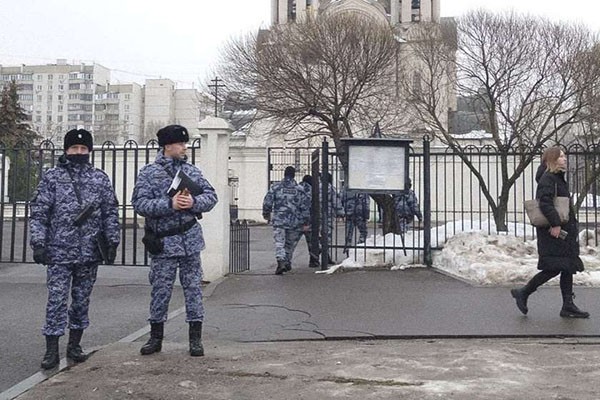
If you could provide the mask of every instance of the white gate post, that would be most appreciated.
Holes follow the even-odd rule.
[[[204,272],[204,279],[212,281],[225,275],[229,270],[230,220],[229,210],[230,202],[230,190],[228,184],[229,152],[229,138],[233,129],[225,119],[209,116],[199,123],[201,143],[199,166],[204,175],[216,190],[218,198],[218,203],[211,211],[203,215],[202,224],[206,248],[202,253],[202,264]]]

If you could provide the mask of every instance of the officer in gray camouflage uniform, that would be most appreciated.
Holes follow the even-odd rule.
[[[415,215],[420,223],[422,220],[422,216],[417,197],[412,187],[412,183],[410,179],[408,179],[405,185],[405,189],[402,193],[394,195],[393,197],[396,214],[398,231],[402,236],[408,229],[408,225],[414,221]]]
[[[308,249],[309,255],[309,268],[316,268],[320,266],[318,255],[318,252],[313,254],[311,246],[312,236],[312,231],[311,227],[312,221],[309,216],[310,223],[308,229],[303,232],[303,236],[305,237]],[[312,202],[312,175],[305,175],[302,180],[300,184],[310,201],[309,206]],[[310,210],[309,215],[310,217],[310,212],[312,212],[311,207],[308,209]],[[316,240],[318,241],[318,237]]]
[[[303,189],[294,179],[296,170],[289,165],[284,172],[284,179],[272,186],[264,198],[263,205],[263,216],[267,221],[271,221],[273,225],[275,248],[275,254],[277,262],[277,266],[275,274],[280,275],[284,272],[291,270],[291,260],[297,244],[304,232],[308,231],[310,220],[310,199]]]
[[[357,244],[364,243],[367,236],[367,221],[369,217],[370,208],[369,207],[369,198],[367,194],[360,192],[353,192],[344,188],[344,194],[343,199],[346,221],[346,231],[344,252],[347,254],[352,242],[352,238],[354,235],[355,226],[358,229],[359,233]]]
[[[202,300],[202,272],[200,254],[205,247],[202,230],[196,219],[201,213],[210,211],[217,202],[216,192],[197,167],[187,162],[186,152],[189,136],[186,128],[179,125],[169,125],[159,130],[157,135],[160,148],[154,163],[147,165],[140,170],[132,197],[132,204],[136,212],[145,217],[145,229],[155,237],[162,248],[155,254],[151,254],[149,280],[152,286],[149,321],[151,326],[150,338],[140,350],[142,356],[161,351],[164,332],[164,323],[167,319],[169,302],[178,268],[180,282],[184,292],[186,311],[186,320],[189,324],[189,351],[191,356],[204,356],[204,351],[201,340],[204,311]],[[182,188],[170,198],[168,191],[178,171],[185,173],[197,187],[198,194],[187,193],[187,187]]]
[[[41,367],[49,370],[59,364],[59,337],[64,335],[67,324],[70,330],[66,357],[75,362],[84,362],[87,358],[80,345],[83,332],[89,325],[88,312],[91,294],[96,278],[98,265],[102,258],[97,239],[101,234],[108,247],[106,252],[107,264],[114,263],[117,247],[120,241],[117,202],[113,188],[106,173],[93,167],[89,161],[89,154],[93,149],[93,140],[89,131],[73,129],[64,136],[64,154],[58,159],[58,165],[45,173],[30,203],[30,244],[34,252],[34,262],[47,266],[47,278],[48,298],[46,310],[46,321],[42,331],[46,341],[46,351]],[[70,290],[71,303],[67,312]]]
[[[326,174],[326,179],[328,186],[328,196],[327,200],[328,208],[328,219],[327,223],[328,229],[327,233],[328,237],[328,241],[330,245],[333,244],[333,234],[336,218],[341,218],[345,215],[343,203],[340,195],[333,185],[333,178],[330,172]],[[328,264],[335,264],[334,260],[328,254]],[[332,253],[330,246],[330,254]]]

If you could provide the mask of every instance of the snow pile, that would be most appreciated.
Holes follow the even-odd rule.
[[[434,267],[447,273],[473,282],[480,285],[512,285],[524,283],[536,273],[538,260],[536,242],[532,239],[533,227],[523,224],[510,224],[508,233],[497,233],[494,221],[455,221],[431,230],[432,247],[444,247],[441,251],[434,252],[433,257]],[[370,267],[389,267],[394,270],[415,267],[423,267],[423,251],[407,249],[404,255],[400,236],[391,234],[372,236],[367,239],[366,246],[379,247],[374,249],[356,248],[351,249],[349,257],[323,273],[332,273],[341,269],[352,269]],[[580,253],[586,269],[583,273],[576,274],[574,278],[575,285],[600,286],[600,250],[597,246],[596,231],[585,230],[580,233]],[[414,243],[420,246],[423,242],[423,231],[409,231],[404,238],[405,245],[409,247]],[[554,279],[549,284],[558,284],[558,280]],[[396,246],[394,250],[383,246]]]

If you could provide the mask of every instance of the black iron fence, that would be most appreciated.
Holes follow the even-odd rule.
[[[372,199],[368,224],[368,238],[366,242],[357,244],[359,235],[357,228],[348,235],[351,242],[347,242],[348,226],[342,218],[336,218],[328,245],[331,259],[338,262],[350,255],[357,260],[377,264],[430,263],[431,250],[439,250],[450,236],[462,231],[479,230],[490,233],[506,229],[511,234],[523,236],[526,241],[535,237],[535,229],[527,224],[523,204],[525,200],[535,197],[535,176],[542,154],[535,154],[533,161],[516,178],[509,189],[506,182],[520,166],[521,159],[530,155],[516,149],[506,152],[500,152],[492,146],[467,146],[459,153],[445,147],[431,147],[431,142],[426,139],[421,143],[414,143],[410,150],[409,163],[409,174],[424,217],[422,222],[414,221],[403,235],[383,231],[383,211]],[[580,229],[598,230],[600,155],[600,148],[575,145],[564,149],[569,161],[567,176],[573,198],[577,206]],[[269,183],[281,180],[286,165],[296,166],[298,181],[304,173],[311,174],[311,158],[314,148],[300,149],[270,148],[269,153]],[[343,197],[344,170],[335,153],[335,149],[326,151],[324,158],[322,149],[318,149],[321,154],[318,175],[326,164],[338,193]],[[499,202],[504,190],[506,197],[505,202]],[[321,238],[327,229],[322,227]],[[505,209],[500,213],[497,208]]]
[[[55,166],[59,156],[63,153],[63,148],[45,140],[38,146],[31,148],[7,148],[0,144],[0,240],[0,262],[32,262],[32,254],[29,248],[29,232],[28,228],[29,210],[29,201],[43,173],[50,168]],[[100,146],[96,146],[91,154],[91,161],[93,165],[105,171],[109,176],[119,202],[119,215],[121,226],[121,244],[118,249],[116,263],[124,265],[148,265],[149,259],[141,242],[143,234],[143,218],[134,213],[130,200],[138,172],[144,165],[153,162],[159,147],[157,141],[153,140],[144,145],[139,145],[132,140],[118,147],[111,142],[106,142]],[[188,160],[194,164],[199,158],[200,141],[196,140],[188,145]]]
[[[249,270],[250,268],[250,230],[246,220],[240,221],[241,220],[236,220],[230,223],[230,249],[229,272],[232,273],[237,273]]]

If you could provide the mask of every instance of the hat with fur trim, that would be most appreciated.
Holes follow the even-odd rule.
[[[65,151],[69,148],[74,145],[85,145],[91,153],[93,149],[93,139],[91,134],[89,131],[82,129],[72,129],[65,134],[64,139],[64,149]]]
[[[180,125],[169,125],[160,129],[157,133],[158,142],[161,147],[169,144],[187,142],[189,141],[189,136],[188,132],[186,128]]]

